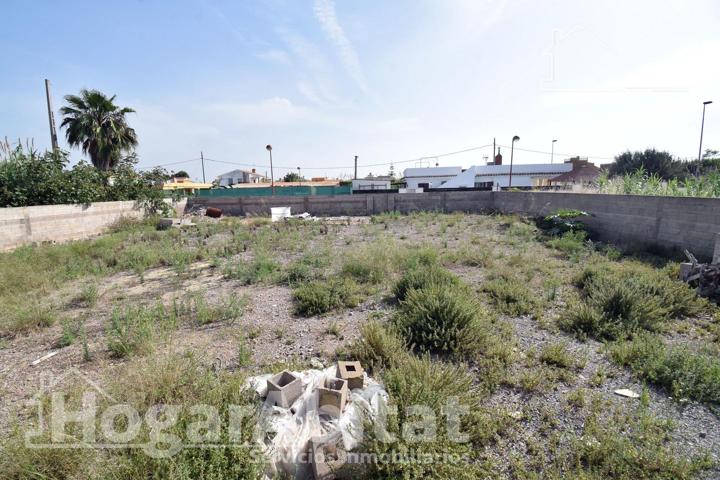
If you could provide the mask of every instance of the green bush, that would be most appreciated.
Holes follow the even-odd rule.
[[[361,326],[360,331],[361,337],[347,347],[347,358],[357,360],[367,369],[371,372],[375,372],[385,367],[394,365],[398,362],[403,360],[408,354],[401,339],[393,331],[376,320],[371,320]]]
[[[104,173],[83,160],[68,170],[69,157],[67,152],[47,152],[40,154],[32,149],[19,145],[13,149],[7,148],[6,158],[0,158],[0,207],[16,207],[20,206],[85,203],[121,200],[137,200],[141,202],[150,202],[164,199],[163,191],[155,186],[157,182],[166,178],[167,174],[162,168],[141,172],[134,170],[138,159],[133,155],[124,158],[111,170]]]
[[[590,336],[600,339],[615,339],[624,338],[640,331],[659,331],[669,318],[698,314],[708,308],[707,302],[701,299],[686,285],[670,278],[667,271],[654,269],[632,262],[625,263],[608,263],[587,267],[577,279],[576,284],[581,290],[581,300],[570,305],[560,320],[560,327],[583,336]]]
[[[475,451],[472,441],[462,443],[453,441],[448,431],[443,415],[448,402],[452,399],[472,412],[478,412],[480,396],[473,385],[473,379],[464,366],[432,361],[426,357],[409,356],[384,372],[382,379],[389,396],[389,405],[397,407],[398,415],[388,415],[385,431],[394,437],[391,442],[377,434],[378,430],[370,424],[365,430],[366,435],[360,450],[382,458],[394,452],[412,452],[419,456],[446,456],[439,461],[425,462],[373,462],[367,465],[362,478],[382,479],[415,478],[468,480],[488,477],[488,472],[482,463],[472,461]],[[418,442],[407,436],[410,432],[418,434],[427,433],[415,431],[418,418],[409,408],[418,405],[432,410],[437,418],[435,434]],[[476,416],[466,415],[462,420],[461,432],[472,432],[477,430],[466,423],[476,421]],[[451,456],[459,457],[459,461],[452,461]]]
[[[436,265],[429,265],[427,266],[421,266],[411,269],[403,274],[396,283],[393,289],[393,293],[398,300],[404,300],[410,290],[418,290],[423,289],[432,285],[439,286],[444,286],[450,288],[460,286],[460,279],[455,275],[444,268]]]
[[[691,456],[684,452],[678,451],[668,439],[672,430],[671,421],[654,417],[642,406],[636,409],[614,408],[593,398],[580,433],[569,435],[566,444],[559,453],[554,454],[553,464],[544,472],[548,478],[568,478],[588,480],[620,479],[631,480],[687,480],[704,477],[700,473],[712,467],[712,462],[709,455]]]
[[[310,316],[322,314],[330,311],[345,308],[351,308],[357,306],[360,300],[359,289],[356,283],[350,279],[344,278],[332,278],[332,279],[312,281],[298,285],[293,291],[293,295],[296,303],[296,312],[304,316]]]
[[[393,243],[386,241],[379,241],[366,247],[350,252],[343,262],[341,269],[342,275],[349,277],[360,283],[367,284],[380,284],[385,280],[397,259],[397,248]]]
[[[576,361],[571,352],[568,351],[568,344],[565,342],[548,343],[543,347],[540,353],[539,360],[548,365],[560,368],[570,368],[576,365]]]
[[[263,282],[271,282],[275,280],[276,276],[280,269],[280,265],[268,256],[264,254],[257,254],[253,260],[249,262],[237,261],[232,261],[225,265],[223,273],[226,278],[238,280],[246,285],[251,285]]]
[[[616,343],[610,346],[611,358],[619,364],[630,368],[642,378],[653,384],[666,388],[676,398],[687,398],[702,402],[712,403],[720,405],[720,361],[717,357],[710,354],[694,352],[684,346],[667,347],[659,336],[648,334],[642,334],[630,341],[624,341]]]
[[[434,285],[430,285],[420,290],[414,289],[408,290],[405,299],[401,302],[399,310],[395,316],[394,323],[400,335],[414,351],[445,354],[461,358],[479,351],[486,333],[481,323],[486,319],[486,314],[479,305],[470,295],[467,289]]]
[[[515,278],[499,277],[482,284],[482,292],[486,293],[491,305],[501,313],[511,316],[528,315],[526,314],[535,313],[541,304],[540,300],[528,286],[526,282],[523,282]]]
[[[108,348],[112,356],[122,358],[133,355],[150,353],[153,349],[153,343],[157,330],[156,318],[165,318],[165,310],[159,302],[154,308],[145,308],[141,307],[121,309],[117,308],[112,312],[108,329],[106,334],[108,339]]]
[[[569,231],[564,233],[559,237],[552,238],[548,241],[548,245],[553,248],[569,254],[576,254],[582,251],[586,248],[586,244],[587,232],[580,230],[576,231]]]

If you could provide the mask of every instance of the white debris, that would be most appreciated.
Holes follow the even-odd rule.
[[[271,221],[276,222],[286,218],[291,218],[291,209],[290,205],[285,207],[270,207],[271,213]]]
[[[387,403],[387,394],[381,385],[369,377],[365,378],[365,388],[353,390],[349,396],[347,405],[338,419],[319,414],[317,387],[323,385],[326,378],[334,378],[336,374],[336,365],[323,370],[315,369],[292,373],[300,377],[304,390],[302,395],[287,409],[263,403],[258,424],[261,432],[267,432],[258,441],[261,449],[269,461],[266,471],[268,478],[287,475],[297,480],[313,479],[312,466],[305,461],[312,437],[338,433],[342,439],[342,448],[349,451],[357,447],[362,436],[364,415],[377,416],[381,404]],[[267,379],[272,375],[268,374],[249,378],[246,383],[262,397],[267,395]]]
[[[629,389],[619,389],[614,391],[614,393],[620,396],[626,397],[629,398],[639,398],[640,396],[641,395]]]

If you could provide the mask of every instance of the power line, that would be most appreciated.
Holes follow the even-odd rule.
[[[193,162],[200,160],[199,156],[198,158],[194,158],[192,159],[169,163],[157,165],[146,167],[141,167],[140,170],[146,170],[156,168],[160,168],[168,166],[176,165],[181,164]]]
[[[404,160],[370,164],[358,164],[357,167],[363,168],[384,166],[388,166],[392,164],[397,164],[417,162],[422,160],[433,159],[454,155],[491,147],[493,145],[489,144],[480,146],[472,147],[461,150],[437,154],[430,155]],[[266,164],[253,164],[212,159],[206,157],[205,160],[213,162],[239,166],[252,167],[262,167]],[[313,167],[303,167],[303,169],[308,170],[346,169],[353,169],[356,165],[345,165],[341,166]],[[278,168],[294,170],[297,167],[283,166],[281,165],[276,167]]]
[[[523,148],[518,147],[514,147],[515,150],[518,150],[533,153],[543,154],[547,155],[551,155],[554,153],[550,152]],[[587,155],[586,157],[589,159],[608,160],[614,160],[614,157],[594,156]],[[571,157],[579,155],[577,154],[572,154],[566,153],[554,152],[555,156],[556,155]],[[510,146],[498,144],[499,147],[510,148]]]

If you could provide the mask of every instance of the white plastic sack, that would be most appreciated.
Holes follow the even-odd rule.
[[[289,409],[273,406],[266,402],[262,406],[259,422],[260,430],[268,433],[260,440],[260,446],[269,461],[266,473],[269,479],[279,473],[287,474],[298,480],[313,479],[312,467],[308,460],[309,442],[312,437],[336,433],[342,437],[342,447],[348,451],[357,447],[362,438],[363,424],[362,412],[368,412],[371,417],[377,415],[381,401],[387,400],[387,394],[381,385],[365,374],[365,388],[351,391],[346,406],[338,419],[318,414],[318,399],[317,388],[323,385],[326,378],[334,378],[336,374],[336,366],[321,370],[310,370],[292,373],[300,377],[304,388],[303,392]],[[247,384],[265,399],[267,393],[267,381],[272,375],[268,374],[249,378]]]
[[[285,207],[271,207],[271,221],[276,222],[286,218],[291,218],[291,206]]]

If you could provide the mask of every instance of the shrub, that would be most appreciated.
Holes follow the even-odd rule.
[[[356,306],[359,302],[359,290],[357,284],[350,279],[344,278],[331,278],[333,279],[312,281],[298,285],[293,291],[293,295],[296,302],[296,312],[305,316],[312,316],[343,308],[351,308]]]
[[[215,304],[209,304],[202,295],[197,297],[192,301],[192,306],[195,322],[200,325],[223,321],[231,321],[241,316],[249,301],[247,295],[241,296],[231,296]]]
[[[486,267],[491,265],[492,261],[492,251],[487,247],[480,245],[463,245],[449,250],[442,256],[445,263],[458,264],[473,267]]]
[[[512,316],[525,315],[535,312],[540,306],[540,300],[530,289],[526,283],[514,278],[501,277],[485,282],[481,287],[483,292],[487,294],[491,305],[501,313]]]
[[[227,278],[238,280],[246,285],[251,285],[272,280],[275,274],[280,268],[279,264],[264,254],[257,254],[254,259],[250,262],[237,261],[226,264],[223,274]]]
[[[581,230],[577,231],[569,231],[564,233],[559,237],[553,238],[548,241],[548,245],[553,248],[569,254],[576,254],[584,250],[586,246],[587,233]]]
[[[377,429],[370,425],[365,430],[365,438],[360,450],[382,458],[394,452],[411,451],[419,457],[447,455],[441,461],[425,462],[373,462],[368,465],[363,478],[383,479],[410,478],[466,479],[483,478],[489,475],[482,463],[470,461],[474,453],[473,442],[460,443],[453,441],[447,429],[448,423],[444,421],[443,413],[451,398],[475,413],[479,409],[479,394],[473,386],[473,378],[463,366],[433,361],[426,357],[410,356],[384,372],[382,379],[388,393],[390,406],[397,406],[398,414],[388,416],[385,431],[395,438],[391,441],[380,436]],[[435,434],[418,442],[410,438],[410,434],[422,435],[431,432],[417,431],[418,417],[410,408],[418,405],[431,410],[437,418]],[[461,432],[472,432],[478,429],[467,426],[467,422],[480,422],[480,417],[465,415],[461,421],[466,424],[460,427]],[[452,456],[465,457],[457,461],[451,461]]]
[[[378,284],[384,281],[396,259],[396,246],[392,243],[384,241],[380,241],[366,247],[351,252],[344,261],[341,268],[341,273],[345,276],[349,277],[360,283],[371,284]]]
[[[468,290],[460,288],[451,288],[435,285],[430,285],[420,290],[409,289],[394,319],[394,323],[403,339],[416,351],[446,354],[457,357],[463,357],[478,351],[485,336],[482,323],[486,314],[475,300],[469,296]]]
[[[377,371],[385,367],[394,365],[408,355],[401,339],[389,327],[382,325],[378,320],[371,320],[361,326],[360,331],[361,337],[347,347],[347,357],[360,361],[365,368],[372,372]]]
[[[694,352],[684,346],[667,347],[659,336],[648,334],[638,335],[634,340],[619,342],[610,346],[611,358],[620,365],[629,367],[642,378],[653,384],[666,388],[676,398],[688,398],[697,401],[720,404],[720,360],[715,356],[708,354]]]
[[[34,305],[13,307],[9,306],[6,307],[7,318],[3,321],[6,322],[2,333],[14,335],[20,333],[25,333],[36,330],[49,327],[56,323],[58,318],[57,314],[54,309],[48,306],[43,306],[35,303]]]
[[[539,361],[552,366],[562,368],[570,368],[575,365],[575,361],[572,355],[568,350],[567,343],[563,342],[549,343],[543,347],[540,353]]]
[[[415,268],[405,272],[402,276],[396,283],[393,289],[393,294],[400,300],[404,300],[410,290],[418,290],[426,288],[432,285],[448,287],[449,288],[460,286],[460,279],[455,275],[442,267],[435,265],[429,265]]]
[[[405,250],[399,255],[399,267],[404,270],[408,270],[418,268],[430,267],[438,264],[439,260],[439,254],[437,248],[430,246],[420,246],[422,247],[409,248]]]
[[[156,328],[153,313],[157,312],[157,308],[152,312],[141,307],[122,310],[116,308],[112,313],[107,334],[108,338],[108,348],[112,356],[122,358],[135,354],[145,354],[153,351],[153,342]]]
[[[660,271],[629,262],[625,264],[605,264],[586,268],[575,282],[581,290],[582,296],[581,300],[570,305],[560,320],[561,327],[582,336],[591,336],[601,339],[615,339],[624,338],[642,330],[655,331],[661,329],[668,318],[700,313],[707,308],[707,303],[697,297],[691,289],[680,282],[672,280],[665,271]]]
[[[574,434],[569,436],[567,445],[556,455],[553,463],[545,472],[549,478],[574,478],[592,480],[599,480],[609,478],[655,480],[688,480],[698,477],[699,473],[711,467],[712,463],[708,455],[693,457],[675,450],[667,440],[672,428],[670,421],[656,418],[642,407],[629,411],[623,411],[619,408],[613,409],[602,403],[596,398],[591,399],[591,404],[580,434]]]

